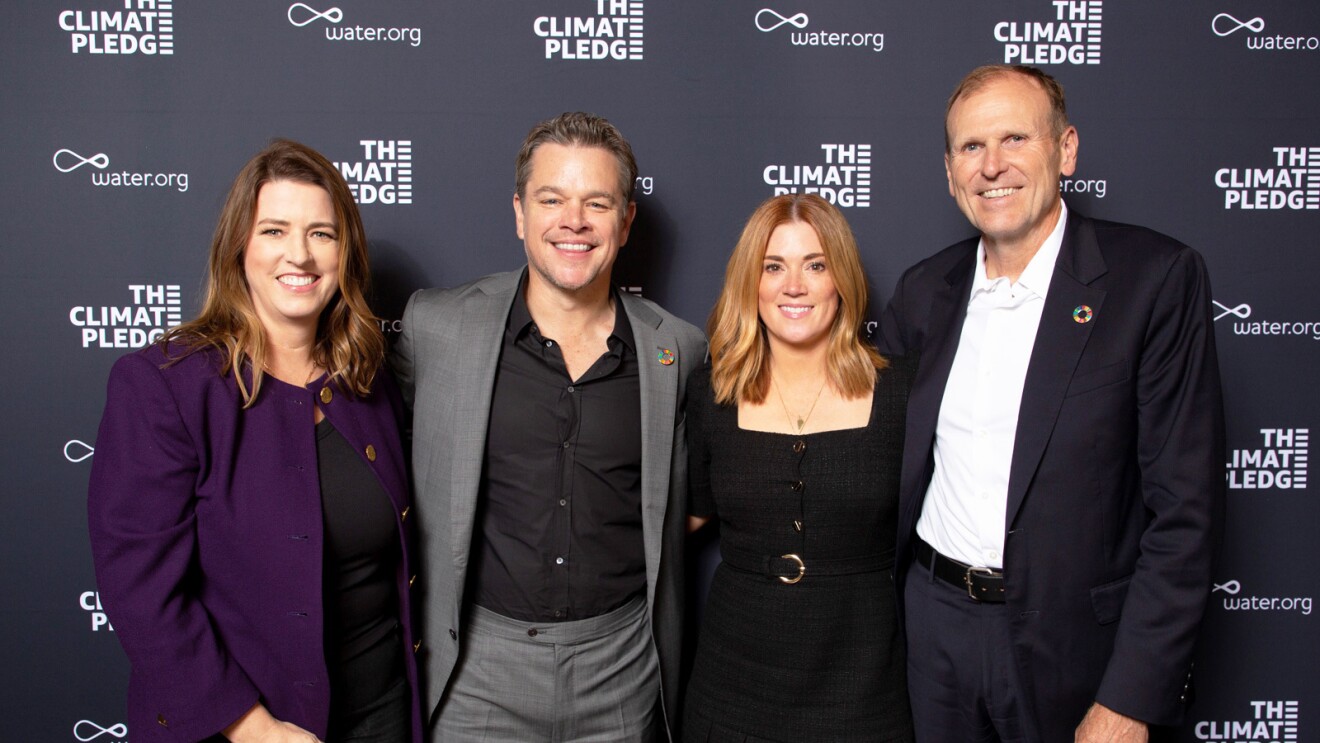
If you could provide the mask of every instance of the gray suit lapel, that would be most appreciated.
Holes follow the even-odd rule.
[[[450,351],[461,354],[457,367],[457,380],[453,388],[462,396],[456,405],[457,419],[451,422],[454,441],[450,488],[453,562],[456,570],[456,588],[461,602],[475,517],[495,380],[506,321],[520,280],[521,272],[510,272],[478,285],[463,303],[458,347]]]
[[[648,306],[622,291],[620,297],[632,328],[638,355],[641,416],[642,466],[642,490],[641,499],[647,579],[647,603],[654,606],[654,594],[658,579],[664,522],[669,504],[670,477],[680,369],[700,360],[685,360],[683,367],[678,363],[662,364],[659,359],[665,351],[675,355],[679,352],[676,336],[662,327],[662,318]]]

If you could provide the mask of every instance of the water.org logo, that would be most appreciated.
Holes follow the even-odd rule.
[[[1255,51],[1313,51],[1320,50],[1320,37],[1313,35],[1261,35],[1266,26],[1265,20],[1259,16],[1243,21],[1228,13],[1219,13],[1211,20],[1211,29],[1217,37],[1231,37],[1240,34],[1239,38],[1243,38],[1247,49]]]
[[[1054,13],[1054,21],[1002,21],[993,26],[994,39],[1004,45],[1003,63],[1010,64],[1044,65],[1049,64],[1098,65],[1101,61],[1101,52],[1103,13],[1103,0],[1049,0]]]
[[[1313,210],[1320,209],[1320,147],[1297,147],[1283,146],[1272,148],[1275,163],[1263,168],[1219,168],[1214,175],[1214,182],[1224,193],[1224,209],[1229,210]]]
[[[762,8],[754,15],[754,23],[757,29],[764,33],[769,33],[786,29],[789,42],[794,46],[825,47],[849,47],[879,52],[884,50],[885,34],[877,32],[808,30],[809,19],[806,13],[800,12],[785,15],[771,8]]]
[[[172,55],[174,51],[174,31],[173,0],[123,0],[121,9],[110,10],[68,9],[58,13],[58,22],[61,29],[69,33],[71,53],[78,53],[113,55]]]
[[[72,173],[87,165],[92,185],[100,187],[125,187],[172,188],[182,193],[188,190],[189,177],[187,173],[175,173],[129,170],[108,170],[110,163],[109,157],[104,153],[99,153],[86,157],[70,149],[60,149],[53,154],[52,161],[55,169],[62,173]]]
[[[793,193],[817,194],[839,207],[870,207],[872,144],[821,144],[820,149],[824,154],[824,163],[804,164],[769,164],[763,170],[763,182],[773,188],[773,195]]]
[[[331,7],[323,11],[301,2],[297,2],[287,7],[286,16],[290,24],[299,28],[323,24],[325,38],[329,41],[406,43],[413,47],[419,47],[422,42],[422,32],[420,28],[401,26],[386,26],[340,25],[345,18],[343,10],[338,7]]]
[[[1299,703],[1295,701],[1251,701],[1252,715],[1251,719],[1201,720],[1196,723],[1193,730],[1197,740],[1215,743],[1281,743],[1299,740]]]
[[[73,306],[69,312],[69,322],[81,331],[82,348],[142,348],[155,341],[168,329],[181,324],[181,291],[179,285],[132,284],[127,287],[132,299],[132,305],[108,306]]]
[[[533,23],[533,30],[536,36],[544,41],[544,59],[581,60],[642,60],[644,49],[644,0],[575,0],[573,7],[586,7],[595,11],[590,15],[572,16],[538,16]]]
[[[1260,429],[1263,446],[1256,448],[1230,449],[1226,470],[1228,488],[1234,490],[1306,490],[1309,459],[1309,428],[1288,428],[1270,429]]]
[[[1264,597],[1253,595],[1242,595],[1242,586],[1238,580],[1230,580],[1222,584],[1213,584],[1212,593],[1224,592],[1223,608],[1228,611],[1270,611],[1297,612],[1308,617],[1312,613],[1313,597]]]
[[[334,163],[344,177],[355,200],[359,205],[380,204],[386,205],[401,204],[411,204],[413,196],[412,140],[381,140],[370,139],[358,141],[362,150],[361,157]]]
[[[83,719],[75,723],[72,731],[75,739],[83,743],[127,743],[128,733],[128,726],[123,723],[118,723],[105,727],[90,720]]]
[[[1215,314],[1215,322],[1230,316],[1234,317],[1232,328],[1234,335],[1243,336],[1277,336],[1308,337],[1314,340],[1320,340],[1320,321],[1285,321],[1252,319],[1252,307],[1245,303],[1229,306],[1214,300]]]

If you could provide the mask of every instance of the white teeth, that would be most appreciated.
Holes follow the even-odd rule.
[[[585,244],[563,243],[554,243],[554,245],[557,249],[572,252],[586,252],[592,249],[593,246]]]
[[[997,198],[1009,195],[1019,189],[1013,188],[1000,188],[986,191],[981,194],[983,198]]]
[[[311,284],[316,280],[316,276],[306,275],[284,275],[277,278],[279,282],[285,285],[292,286],[306,286]]]
[[[793,306],[781,305],[779,308],[793,318],[800,318],[806,314],[811,310],[811,306]]]

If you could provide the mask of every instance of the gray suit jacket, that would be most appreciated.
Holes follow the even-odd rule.
[[[419,535],[420,573],[414,601],[422,607],[420,663],[422,667],[424,716],[432,721],[461,651],[464,592],[494,384],[504,328],[520,281],[521,271],[492,275],[456,288],[420,290],[409,300],[393,362],[405,399],[412,412],[412,462]],[[648,606],[660,664],[663,708],[670,731],[677,731],[678,687],[682,617],[683,542],[685,533],[686,453],[683,413],[687,376],[704,362],[707,347],[703,333],[647,300],[620,293],[639,351],[642,425],[642,506]],[[658,357],[665,348],[673,354],[673,364],[661,364]]]

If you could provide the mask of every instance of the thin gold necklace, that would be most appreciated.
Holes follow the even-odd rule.
[[[793,433],[800,435],[803,431],[821,396],[828,380],[823,382],[811,406],[805,416],[795,417],[790,411],[775,378],[772,373],[772,386],[774,387],[791,427],[796,423],[796,429]]]

